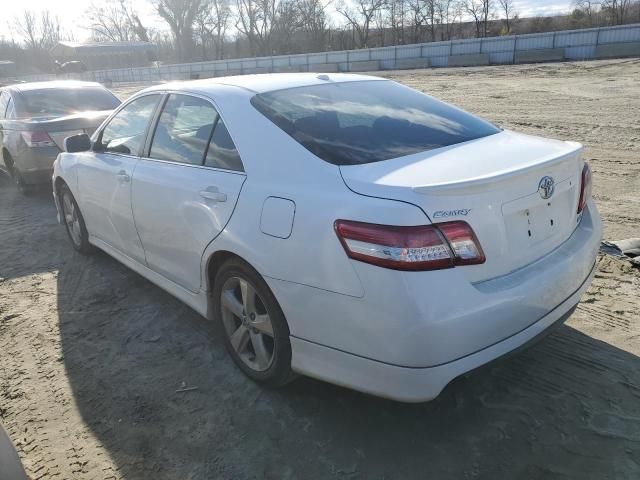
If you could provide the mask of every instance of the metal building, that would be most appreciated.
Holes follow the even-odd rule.
[[[51,50],[52,57],[62,63],[69,61],[80,61],[90,70],[100,70],[107,69],[146,66],[157,60],[157,46],[152,43],[139,41],[86,43],[63,41],[55,45]]]

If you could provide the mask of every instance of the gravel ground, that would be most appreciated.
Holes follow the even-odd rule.
[[[640,479],[640,272],[627,262],[601,256],[593,285],[570,320],[537,346],[452,382],[435,402],[408,406],[375,398],[305,378],[277,391],[261,389],[246,379],[232,364],[212,326],[181,303],[104,254],[83,257],[71,250],[62,227],[57,225],[49,191],[24,199],[8,182],[0,179],[0,417],[32,478],[76,479],[327,478],[350,479],[471,478]],[[583,142],[595,176],[594,193],[604,218],[606,239],[640,237],[640,60],[397,72],[385,74],[515,130]],[[117,89],[124,97],[140,86]],[[197,390],[175,392],[185,386]]]

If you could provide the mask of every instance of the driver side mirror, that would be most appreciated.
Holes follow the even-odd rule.
[[[75,135],[65,138],[64,143],[65,151],[69,153],[74,153],[88,151],[92,149],[91,141],[89,137],[85,132],[81,134]]]

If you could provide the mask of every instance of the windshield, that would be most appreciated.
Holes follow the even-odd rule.
[[[395,82],[374,80],[366,81],[334,83],[288,89],[258,94],[252,98],[251,103],[258,110],[302,145],[321,159],[336,165],[353,165],[381,161],[452,145],[498,133],[499,129],[491,124],[472,115]]]
[[[59,116],[88,111],[112,110],[121,103],[112,93],[103,88],[81,87],[83,88],[53,88],[22,91],[20,95],[20,111],[18,115],[22,117],[29,116]]]

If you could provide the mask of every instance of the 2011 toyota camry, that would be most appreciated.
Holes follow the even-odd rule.
[[[90,138],[84,134],[65,139],[68,153],[59,154],[52,179],[59,216],[75,249],[84,253],[97,246],[219,324],[232,359],[252,379],[270,385],[282,385],[299,373],[388,398],[410,402],[434,399],[452,379],[532,341],[569,316],[591,281],[602,228],[591,194],[591,172],[581,157],[582,147],[576,143],[544,139],[503,130],[472,115],[399,84],[379,78],[344,74],[274,74],[223,78],[161,85],[145,89],[124,103]]]

